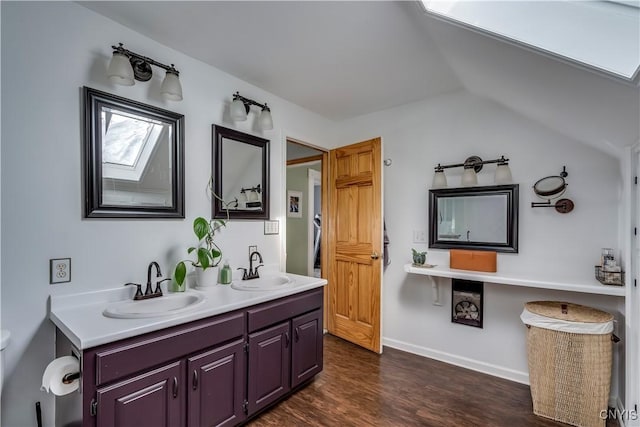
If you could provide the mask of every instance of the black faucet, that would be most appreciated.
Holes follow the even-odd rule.
[[[141,284],[133,283],[126,283],[125,286],[132,285],[137,287],[133,300],[142,300],[162,296],[163,294],[161,289],[160,284],[165,281],[171,280],[170,278],[162,280],[156,282],[155,290],[152,290],[151,276],[154,265],[156,269],[156,278],[162,277],[162,275],[159,264],[153,260],[148,267],[147,281],[146,288],[143,295],[141,288]]]
[[[248,271],[244,268],[238,268],[239,270],[243,270],[243,275],[242,280],[247,280],[259,278],[258,268],[262,266],[263,260],[261,254],[256,251],[252,251],[249,256],[249,267]],[[261,263],[254,268],[253,267],[254,259],[257,254],[257,261]]]
[[[158,263],[152,260],[148,267],[147,282],[145,291],[144,296],[149,298],[154,297],[158,297],[163,295],[160,286],[161,281],[157,281],[155,290],[152,290],[151,276],[152,270],[155,265],[156,269],[156,277],[158,278],[162,277],[161,269]]]

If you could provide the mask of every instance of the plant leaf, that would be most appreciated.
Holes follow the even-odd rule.
[[[210,255],[207,249],[203,248],[198,248],[197,254],[198,256],[198,261],[201,267],[204,269],[208,268],[210,264],[209,259],[210,261]]]
[[[195,234],[198,238],[198,240],[202,240],[208,233],[209,229],[209,224],[207,220],[202,217],[197,217],[194,221],[193,225],[193,229]]]
[[[188,249],[188,253],[190,254],[195,250],[197,249],[195,247],[191,247],[189,248]]]
[[[186,275],[186,268],[185,264],[182,261],[177,264],[175,268],[174,275],[175,280],[178,285],[182,285],[184,282]]]
[[[222,255],[221,251],[214,249],[211,250],[211,255],[212,259],[218,258],[222,256]]]

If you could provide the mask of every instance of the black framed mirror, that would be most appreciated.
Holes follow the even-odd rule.
[[[213,190],[218,197],[214,197],[212,201],[213,218],[222,219],[269,219],[269,140],[212,124],[213,151],[212,166],[214,181]]]
[[[460,249],[491,250],[499,252],[518,253],[518,223],[519,189],[518,184],[508,185],[436,189],[429,190],[429,248]]]
[[[84,86],[85,134],[85,218],[184,218],[184,119],[183,115],[89,88]]]

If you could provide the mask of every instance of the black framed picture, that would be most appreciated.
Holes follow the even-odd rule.
[[[473,281],[453,278],[452,281],[452,293],[451,304],[452,322],[480,328],[483,328],[483,282]]]

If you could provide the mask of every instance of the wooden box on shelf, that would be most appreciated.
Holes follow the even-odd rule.
[[[450,268],[455,269],[490,272],[497,272],[497,256],[496,252],[492,251],[455,250],[453,248],[450,252]]]

